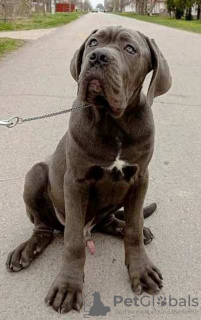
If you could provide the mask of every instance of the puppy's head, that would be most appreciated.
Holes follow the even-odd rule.
[[[168,65],[165,59],[154,41],[145,36],[139,32],[124,28],[120,26],[115,26],[111,27],[106,27],[93,31],[92,33],[75,53],[71,63],[71,73],[73,77],[78,83],[78,97],[81,101],[89,103],[97,107],[107,108],[111,115],[116,118],[121,117],[128,105],[131,104],[135,97],[140,91],[145,78],[148,73],[153,70],[153,74],[147,96],[147,103],[151,106],[155,97],[163,94],[169,90],[171,86],[171,78]]]

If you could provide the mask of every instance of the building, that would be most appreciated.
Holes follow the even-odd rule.
[[[147,14],[160,15],[167,15],[168,13],[168,12],[166,4],[166,0],[147,0],[147,8],[146,12]],[[128,0],[125,4],[122,11],[126,12],[135,13],[139,13],[139,0]],[[198,5],[197,4],[193,4],[191,12],[193,17],[196,18],[197,16],[198,9]],[[173,17],[173,12],[172,15]]]
[[[147,13],[158,14],[166,14],[167,12],[166,0],[148,0],[147,3]],[[126,12],[131,12],[136,13],[138,12],[137,7],[138,4],[136,0],[132,0],[124,6],[123,11]]]
[[[32,9],[30,10],[33,12],[40,13],[42,12],[47,13],[51,13],[53,11],[54,14],[56,12],[54,11],[55,5],[55,0],[31,0]]]
[[[166,0],[148,0],[147,7],[148,14],[149,13],[154,14],[166,14],[168,13],[167,10]]]

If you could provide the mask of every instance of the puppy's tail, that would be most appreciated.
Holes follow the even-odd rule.
[[[143,209],[144,219],[145,219],[152,215],[156,209],[157,208],[157,204],[155,203],[153,203],[149,205]]]

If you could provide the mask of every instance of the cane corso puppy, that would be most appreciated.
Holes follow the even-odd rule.
[[[78,107],[84,104],[91,105],[71,114],[69,128],[66,134],[61,140],[52,156],[45,161],[35,164],[26,176],[24,192],[24,199],[28,216],[34,225],[33,235],[8,255],[7,268],[11,271],[16,272],[30,265],[31,261],[52,241],[54,230],[64,229],[64,239],[63,262],[60,270],[46,297],[46,303],[52,306],[56,311],[64,313],[72,309],[80,310],[82,303],[82,294],[84,275],[85,251],[86,243],[93,255],[95,249],[91,235],[92,228],[110,234],[123,236],[125,248],[125,263],[128,269],[132,288],[135,294],[140,294],[144,290],[150,293],[156,293],[162,286],[162,276],[160,271],[152,262],[146,252],[144,244],[151,241],[152,235],[149,229],[143,227],[144,216],[150,215],[155,210],[155,203],[143,210],[143,205],[148,185],[148,166],[154,150],[154,122],[151,108],[154,98],[167,92],[171,86],[171,77],[167,62],[155,42],[139,32],[119,26],[109,26],[94,31],[74,54],[70,68],[72,76],[78,83],[78,94],[73,106]],[[143,95],[142,88],[145,77],[151,70],[153,73],[147,95]],[[123,211],[119,211],[123,206]]]

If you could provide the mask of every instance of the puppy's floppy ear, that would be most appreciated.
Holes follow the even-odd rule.
[[[85,46],[86,42],[87,42],[91,35],[97,32],[97,30],[94,30],[86,39],[79,49],[75,52],[73,57],[71,61],[70,68],[70,70],[71,74],[75,81],[78,81],[81,70],[83,54],[84,54]]]
[[[165,94],[171,87],[172,83],[172,80],[168,64],[166,60],[161,52],[153,39],[149,39],[147,36],[146,39],[148,45],[151,52],[151,60],[153,73],[149,87],[147,95],[147,102],[150,107],[153,103],[153,99],[158,96]]]

